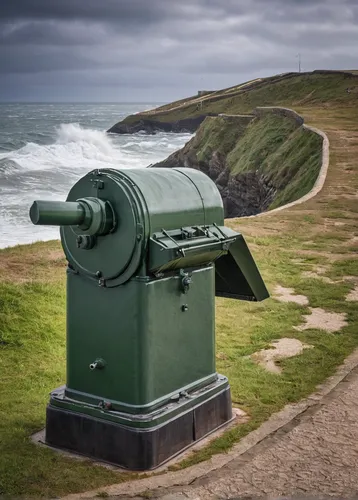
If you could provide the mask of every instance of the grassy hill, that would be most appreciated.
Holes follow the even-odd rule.
[[[203,115],[224,113],[235,114],[244,114],[249,113],[257,106],[275,106],[292,107],[299,111],[303,107],[310,106],[337,107],[358,104],[358,76],[355,72],[325,71],[321,70],[307,73],[289,73],[261,79],[257,79],[231,88],[221,90],[202,97],[192,96],[152,110],[127,117],[117,125],[122,124],[133,125],[142,120],[149,120],[160,123],[172,123],[185,119],[198,117]],[[352,88],[351,93],[346,91]],[[113,132],[117,132],[114,127]]]

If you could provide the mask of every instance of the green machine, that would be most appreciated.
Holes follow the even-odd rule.
[[[268,293],[242,235],[224,226],[223,204],[217,186],[203,173],[193,169],[144,168],[127,170],[104,169],[92,171],[77,182],[70,191],[66,202],[35,201],[29,211],[33,224],[59,225],[62,244],[68,262],[67,279],[67,368],[66,385],[53,391],[47,408],[46,441],[49,445],[135,470],[153,469],[232,419],[230,388],[226,377],[215,372],[215,295],[236,299],[259,301],[268,297]]]

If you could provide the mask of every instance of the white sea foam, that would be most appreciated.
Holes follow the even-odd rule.
[[[23,169],[27,170],[46,170],[50,169],[87,167],[90,168],[102,168],[106,166],[113,166],[121,160],[121,153],[120,148],[115,147],[108,136],[103,132],[96,130],[82,128],[77,124],[63,124],[58,128],[56,141],[52,144],[48,145],[37,144],[32,142],[28,143],[23,147],[15,151],[0,155],[0,159],[6,158],[14,162]]]
[[[15,151],[0,154],[0,160],[5,158],[14,162],[22,169],[27,171],[68,169],[74,171],[85,169],[102,168],[131,168],[144,167],[151,163],[165,158],[169,150],[173,151],[182,146],[189,136],[185,134],[181,134],[176,137],[174,135],[169,138],[163,134],[159,134],[150,139],[144,139],[142,135],[133,135],[132,140],[124,142],[122,146],[117,138],[98,130],[83,128],[79,124],[70,123],[61,125],[57,130],[57,134],[55,142],[49,145],[43,145],[30,142],[23,147]]]
[[[34,226],[29,222],[28,211],[33,199],[65,199],[69,190],[78,179],[94,168],[132,168],[145,167],[165,158],[173,151],[183,146],[190,136],[186,134],[168,134],[162,133],[152,136],[137,134],[130,136],[118,136],[101,131],[82,127],[77,123],[60,124],[56,131],[53,142],[47,145],[30,142],[19,149],[0,154],[0,247],[42,239],[58,237],[58,228]],[[16,231],[12,230],[16,224]]]

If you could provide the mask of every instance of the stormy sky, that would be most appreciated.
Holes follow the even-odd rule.
[[[358,0],[1,0],[0,11],[0,101],[40,101],[163,102],[194,94],[199,89],[214,89],[230,86],[257,77],[297,70],[299,52],[303,71],[318,69],[358,69]]]

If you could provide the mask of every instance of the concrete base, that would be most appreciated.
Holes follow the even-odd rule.
[[[238,408],[232,408],[232,419],[197,441],[188,448],[180,452],[160,466],[156,468],[156,472],[161,472],[178,463],[185,459],[192,453],[206,447],[212,440],[216,439],[230,429],[240,424],[244,424],[250,420],[246,413]],[[88,461],[88,457],[74,452],[54,447],[46,443],[46,430],[45,428],[31,436],[31,440],[37,445],[52,449],[54,451],[64,456],[75,460],[84,461]],[[119,472],[127,473],[134,470],[107,463],[107,462],[92,459],[93,464],[101,466]]]

